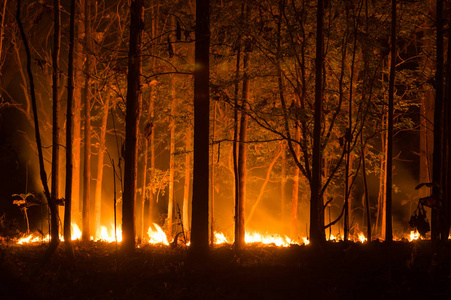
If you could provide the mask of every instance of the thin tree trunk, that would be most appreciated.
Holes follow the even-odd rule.
[[[316,48],[316,54],[315,65],[316,69],[315,84],[314,122],[313,137],[312,173],[311,188],[310,215],[310,240],[313,246],[321,244],[325,241],[323,218],[323,213],[321,191],[321,163],[322,157],[321,134],[322,115],[323,87],[322,88],[323,78],[322,73],[324,62],[323,43],[323,32],[324,0],[318,0],[317,9],[317,25]]]
[[[74,80],[73,101],[74,101],[73,108],[73,139],[73,169],[72,192],[72,216],[75,222],[80,225],[81,218],[80,205],[80,186],[81,164],[81,144],[82,138],[81,127],[81,118],[82,106],[81,102],[82,98],[83,74],[82,70],[83,62],[83,44],[82,42],[84,34],[84,22],[76,22],[76,40],[74,46]],[[81,17],[84,5],[84,0],[76,0],[76,14]]]
[[[194,149],[193,182],[192,221],[190,254],[192,258],[203,259],[208,255],[209,243],[209,230],[208,225],[209,219],[208,215],[209,197],[209,123],[209,72],[210,24],[209,0],[196,0],[195,51],[194,94]]]
[[[281,211],[280,209],[281,215],[281,220],[282,224],[285,224],[285,210],[286,202],[285,204],[286,192],[285,190],[286,186],[286,179],[285,181],[286,175],[286,160],[287,162],[286,153],[286,144],[284,143],[283,145],[281,167],[281,181],[280,185],[281,193],[280,192],[281,200]]]
[[[437,0],[436,14],[437,18],[436,22],[437,26],[436,69],[436,93],[434,113],[434,138],[433,161],[433,180],[434,186],[432,189],[432,196],[439,201],[442,199],[442,191],[440,187],[442,182],[442,142],[443,138],[442,134],[443,130],[443,66],[444,59],[443,48],[443,0]],[[439,217],[440,219],[440,211],[436,208],[432,208],[431,217],[431,240],[434,241],[439,238],[440,230]]]
[[[54,0],[54,33],[52,59],[52,83],[53,81],[52,92],[53,105],[52,114],[53,118],[52,127],[52,170],[51,195],[54,201],[59,198],[59,171],[60,163],[59,148],[60,144],[59,133],[59,125],[60,103],[58,95],[59,89],[59,63],[60,41],[60,12],[59,7],[60,5],[59,0]]]
[[[393,167],[393,119],[394,86],[395,78],[396,56],[396,0],[392,0],[392,14],[391,37],[390,74],[389,85],[388,121],[387,140],[387,155],[385,189],[386,198],[385,211],[385,240],[389,242],[393,242],[392,223],[392,189],[393,181],[392,177]]]
[[[104,159],[106,148],[106,135],[109,106],[110,99],[108,95],[104,102],[102,105],[103,110],[102,113],[102,117],[99,135],[98,155],[97,168],[97,175],[95,188],[94,211],[94,232],[96,233],[96,237],[100,236],[101,217],[102,199],[103,172],[104,166]]]
[[[249,59],[249,52],[245,52],[243,60],[243,83],[241,112],[239,136],[238,151],[238,174],[239,182],[238,199],[237,203],[238,207],[238,214],[236,217],[236,225],[238,228],[238,236],[235,237],[235,245],[238,250],[243,248],[245,244],[245,212],[246,190],[246,180],[247,174],[246,170],[247,160],[247,146],[246,142],[247,138],[247,131],[248,117],[247,113],[249,97],[249,79],[247,74],[247,70]]]
[[[130,34],[128,60],[127,89],[126,116],[125,158],[123,202],[122,211],[122,222],[123,238],[122,247],[125,253],[130,253],[134,252],[135,244],[135,209],[137,176],[137,143],[138,123],[140,111],[141,92],[140,87],[141,80],[140,73],[142,60],[141,55],[141,50],[142,32],[144,24],[143,15],[143,0],[132,0],[130,8]]]
[[[211,216],[210,225],[210,244],[213,245],[214,243],[214,231],[215,219],[214,215],[215,195],[215,145],[214,143],[216,139],[216,120],[217,116],[216,109],[216,102],[213,102],[213,118],[212,135],[211,158],[211,166],[210,189],[210,212]]]
[[[31,98],[32,109],[34,118],[35,135],[37,147],[40,173],[40,177],[44,190],[44,194],[47,199],[51,214],[51,244],[47,252],[43,261],[47,260],[59,244],[58,221],[58,211],[56,203],[51,197],[51,196],[47,181],[47,177],[45,169],[39,125],[34,80],[31,65],[31,54],[27,38],[21,20],[20,11],[21,13],[21,0],[17,0],[17,4],[16,19],[21,37],[22,38],[26,54],[26,66],[29,83],[29,90]]]
[[[262,198],[264,194],[265,190],[266,187],[269,182],[271,173],[274,166],[281,154],[283,150],[284,149],[280,149],[268,167],[268,168],[265,179],[255,202],[254,203],[246,220],[246,224],[250,222],[254,214],[256,209]]]
[[[176,89],[175,84],[174,75],[171,75],[171,103],[170,122],[169,126],[170,130],[170,148],[169,169],[168,204],[167,227],[167,232],[168,240],[171,240],[173,233],[173,222],[174,200],[174,192],[175,158],[175,136],[176,124],[175,120],[176,116],[176,107],[177,103],[176,98]],[[175,17],[172,18],[172,29],[176,28],[175,27]],[[174,53],[176,50],[174,45],[174,47]]]
[[[295,240],[298,238],[297,224],[298,222],[298,210],[299,194],[299,190],[300,170],[298,166],[294,166],[293,175],[292,195],[291,200],[291,206],[290,229],[290,237]],[[300,126],[298,122],[296,122],[295,135],[296,144],[295,147],[295,154],[300,158],[300,148],[299,141],[300,143],[301,130]]]
[[[71,240],[72,202],[73,157],[72,122],[73,124],[73,107],[74,85],[74,59],[75,37],[75,4],[76,0],[71,0],[70,13],[70,25],[69,46],[68,69],[67,97],[66,126],[66,174],[65,193],[66,201],[65,199],[64,236],[65,244],[70,247]]]
[[[184,195],[182,208],[183,212],[182,220],[184,229],[186,235],[188,232],[190,227],[189,222],[189,202],[190,196],[189,198],[190,193],[191,163],[191,159],[192,155],[191,153],[192,149],[191,148],[192,132],[191,128],[188,128],[186,133],[185,142],[185,151],[187,152],[185,155],[185,163],[184,186]]]
[[[91,54],[92,48],[91,25],[91,0],[85,0],[85,50],[86,58],[84,71],[85,75],[85,80],[83,97],[84,109],[84,155],[83,178],[83,197],[82,220],[83,225],[82,234],[82,240],[87,242],[90,238],[90,211],[91,173],[91,96],[91,77],[92,69],[91,65],[92,63]]]

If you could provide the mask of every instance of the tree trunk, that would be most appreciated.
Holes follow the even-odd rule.
[[[176,91],[175,80],[174,75],[171,75],[170,83],[171,87],[171,101],[170,122],[169,126],[170,130],[169,168],[168,201],[167,227],[167,232],[168,240],[172,240],[173,230],[173,222],[174,200],[174,192],[175,158],[175,136],[176,124],[175,120],[176,116],[176,107],[177,103],[176,98]],[[175,23],[176,25],[175,16],[172,19],[172,29],[175,29]],[[174,45],[174,54],[176,50]]]
[[[82,98],[83,74],[82,68],[83,64],[83,50],[84,22],[76,22],[75,28],[76,32],[76,38],[74,46],[74,69],[73,112],[73,152],[72,150],[73,158],[73,169],[72,192],[72,215],[74,222],[80,225],[81,218],[80,209],[80,185],[81,163],[81,118],[82,106],[81,102]],[[76,0],[76,13],[81,18],[84,5],[84,0]]]
[[[83,227],[82,232],[82,241],[89,241],[90,237],[90,206],[91,176],[91,96],[91,77],[92,69],[91,65],[92,63],[91,54],[93,49],[92,47],[91,24],[91,0],[85,0],[85,52],[86,58],[84,72],[85,78],[83,98],[84,108],[84,155],[83,178],[83,197],[82,220]]]
[[[441,202],[442,198],[442,192],[441,188],[442,178],[442,142],[443,138],[442,134],[443,130],[443,67],[444,63],[443,44],[443,0],[437,0],[436,15],[437,32],[436,61],[436,75],[435,79],[436,83],[436,93],[434,113],[434,138],[433,161],[433,181],[434,185],[432,189],[432,197]],[[432,208],[431,217],[431,240],[434,241],[438,239],[440,234],[440,226],[439,221],[441,212],[436,208]]]
[[[236,223],[238,236],[235,237],[235,245],[238,250],[242,249],[245,244],[245,211],[246,191],[247,171],[246,173],[247,157],[247,146],[246,142],[247,138],[247,132],[248,116],[247,114],[249,98],[249,79],[247,74],[247,70],[249,59],[249,52],[245,52],[243,60],[243,82],[242,99],[239,135],[238,152],[238,174],[239,186],[237,203],[238,209],[238,214],[236,217]]]
[[[291,206],[290,229],[290,237],[295,241],[298,237],[297,225],[298,221],[298,212],[299,192],[299,188],[300,170],[298,166],[294,166],[293,175],[292,195],[291,200]],[[301,130],[300,126],[298,122],[296,122],[295,137],[296,144],[295,147],[295,153],[297,157],[300,157],[300,146],[298,143],[300,142]]]
[[[208,215],[209,197],[209,109],[209,50],[210,46],[209,11],[210,0],[196,0],[195,51],[194,93],[194,149],[193,182],[192,221],[190,255],[199,259],[204,259],[208,253],[209,241]]]
[[[396,0],[392,0],[392,14],[391,37],[391,44],[390,67],[389,90],[388,116],[387,141],[386,168],[385,193],[386,197],[385,208],[385,240],[389,242],[393,242],[392,223],[392,190],[393,182],[392,178],[393,166],[393,131],[394,89],[395,76],[396,58]]]
[[[52,132],[52,170],[51,195],[54,200],[59,199],[59,169],[60,163],[59,148],[60,144],[59,133],[59,124],[60,104],[58,95],[59,89],[59,65],[60,39],[60,25],[59,0],[54,0],[54,34],[52,58],[52,79],[53,83],[52,90],[53,107],[52,111],[53,115]]]
[[[315,65],[316,69],[315,84],[314,122],[313,137],[312,171],[311,190],[310,213],[310,240],[313,245],[319,245],[325,242],[324,225],[323,217],[324,211],[322,207],[321,182],[321,163],[322,157],[321,134],[322,113],[323,87],[322,88],[323,79],[322,72],[324,63],[323,44],[323,34],[324,0],[318,0],[317,9],[317,25],[316,48],[316,54]]]
[[[184,186],[184,193],[182,209],[183,211],[182,221],[184,229],[186,235],[188,232],[190,227],[189,220],[189,208],[191,172],[191,167],[192,147],[191,143],[192,139],[192,131],[190,126],[188,124],[187,129],[185,136],[185,152],[186,150],[185,159],[185,163]]]
[[[265,190],[266,187],[269,182],[271,173],[274,166],[281,154],[284,149],[280,149],[268,167],[268,168],[265,179],[255,202],[252,207],[246,220],[246,224],[250,222],[254,214],[256,209],[262,198],[264,194]]]
[[[74,57],[75,35],[75,4],[76,0],[72,0],[70,8],[70,23],[69,46],[68,69],[67,97],[66,128],[66,167],[65,200],[64,235],[65,244],[70,246],[71,241],[72,201],[73,158],[73,150],[72,129],[74,85]],[[59,0],[54,1],[59,3]]]
[[[136,196],[137,174],[137,143],[138,123],[140,111],[140,105],[141,95],[140,84],[141,80],[140,76],[141,64],[142,60],[141,55],[141,50],[142,32],[144,24],[143,15],[143,0],[132,0],[130,8],[130,34],[128,60],[127,89],[126,118],[125,158],[123,203],[122,210],[123,249],[125,253],[130,253],[134,252],[135,242],[135,215],[134,215]]]
[[[37,110],[37,105],[34,81],[31,65],[31,54],[27,38],[22,24],[20,15],[21,9],[21,0],[17,0],[17,4],[16,19],[21,37],[22,38],[26,54],[26,66],[29,83],[29,90],[31,98],[32,109],[34,118],[35,136],[37,147],[40,173],[40,177],[44,190],[44,194],[47,199],[51,214],[51,245],[46,253],[46,257],[50,256],[59,244],[58,221],[58,211],[56,203],[51,197],[51,196],[47,181],[47,177],[45,169],[39,125]],[[45,257],[44,261],[48,260]]]
[[[94,232],[96,233],[96,237],[100,236],[101,217],[102,199],[103,172],[104,166],[104,157],[106,150],[106,138],[107,124],[109,108],[110,99],[108,94],[107,97],[102,105],[103,110],[102,113],[102,117],[99,135],[98,155],[97,168],[97,175],[95,188],[94,211]]]

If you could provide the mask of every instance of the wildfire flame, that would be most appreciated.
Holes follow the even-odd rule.
[[[311,241],[306,237],[302,237],[300,241],[292,241],[289,237],[276,234],[263,234],[256,232],[246,232],[245,241],[248,244],[257,243],[265,245],[274,245],[280,247],[287,247],[294,244],[300,244],[309,245]],[[153,223],[148,229],[147,233],[148,237],[147,243],[151,244],[159,244],[168,245],[170,244],[164,231],[159,225]],[[91,237],[91,240],[111,243],[116,241],[113,224],[112,223],[109,230],[106,226],[101,226],[97,237]],[[43,242],[48,242],[50,239],[49,235],[43,236],[30,234],[17,240],[17,244],[25,244]],[[221,232],[214,232],[214,244],[218,245],[223,244],[232,244],[234,240],[230,240]],[[78,240],[81,238],[82,232],[76,223],[71,223],[71,240]],[[410,242],[421,239],[420,234],[416,231],[411,231],[409,235],[405,234],[405,238]],[[349,238],[355,242],[365,243],[367,239],[362,231],[356,235]],[[121,226],[117,226],[116,231],[117,241],[122,242],[122,233]],[[342,237],[338,237],[331,234],[328,240],[331,241],[335,241],[342,240]],[[64,241],[63,236],[60,236],[60,240]]]
[[[157,229],[155,230],[153,230],[151,226],[149,228],[147,233],[149,238],[149,243],[156,244],[160,244],[169,245],[166,235],[162,229],[161,228],[161,227],[154,223],[153,222],[153,226]]]
[[[420,237],[420,235],[418,231],[417,230],[415,231],[411,231],[409,236],[408,238],[409,242],[411,242],[419,239]]]

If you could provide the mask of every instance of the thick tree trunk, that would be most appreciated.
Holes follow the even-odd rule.
[[[141,49],[142,33],[144,24],[143,15],[143,0],[132,0],[130,8],[130,34],[128,60],[127,89],[126,118],[125,158],[123,202],[122,211],[122,224],[123,236],[122,247],[125,253],[130,253],[134,252],[135,244],[135,216],[134,212],[135,208],[137,179],[137,143],[138,123],[140,111],[140,105],[141,95],[140,84],[141,80],[140,76],[141,64],[142,60],[141,55]]]
[[[194,149],[193,182],[192,221],[190,255],[199,259],[204,259],[208,253],[209,241],[208,215],[209,211],[209,151],[209,50],[210,46],[209,11],[210,0],[196,0],[195,51],[194,93]]]

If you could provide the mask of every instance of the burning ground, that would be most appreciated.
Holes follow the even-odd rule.
[[[382,243],[375,241],[363,244],[359,243],[329,242],[321,249],[315,249],[310,246],[299,246],[281,247],[256,244],[249,245],[238,257],[230,244],[216,245],[211,250],[210,257],[200,264],[189,261],[186,246],[145,245],[137,249],[133,256],[126,257],[116,250],[116,243],[73,241],[75,258],[68,257],[62,242],[46,266],[36,269],[48,244],[31,244],[21,245],[3,242],[0,248],[1,286],[0,299],[80,299],[84,298],[103,299],[111,298],[128,299],[317,299],[357,298],[370,299],[376,298],[401,299],[413,298],[445,299],[451,295],[451,243],[447,243],[433,247],[430,241]]]

